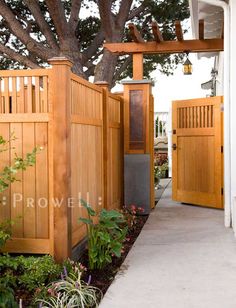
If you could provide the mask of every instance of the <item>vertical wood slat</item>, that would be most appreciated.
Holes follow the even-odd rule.
[[[189,107],[185,108],[187,109],[187,124],[186,128],[189,128],[190,127],[189,122],[190,124],[189,111]]]
[[[37,154],[35,167],[36,183],[36,199],[38,203],[36,207],[36,238],[49,238],[49,211],[48,204],[46,200],[48,200],[48,159],[47,157],[48,153],[48,127],[47,123],[35,123],[35,137],[36,145],[43,146],[43,152],[42,150],[38,156]],[[44,173],[44,177],[40,176]]]
[[[0,198],[2,202],[5,205],[0,204],[0,222],[1,222],[7,219],[10,219],[10,208],[9,204],[10,198],[10,188],[9,188],[2,193],[0,193]],[[9,165],[10,157],[10,152],[9,148],[4,151],[0,153],[0,170],[3,170],[4,167]],[[5,140],[9,140],[10,134],[10,127],[8,123],[0,123],[0,131],[1,135],[4,139]]]
[[[12,77],[12,94],[11,109],[11,113],[16,113],[17,111],[17,79],[16,77]]]
[[[27,96],[27,111],[28,113],[32,113],[33,111],[33,98],[32,83],[32,77],[27,77],[27,86],[26,90]]]
[[[40,105],[40,82],[39,77],[35,77],[35,112],[37,113],[42,112],[42,109]]]
[[[205,124],[205,128],[209,127],[208,126],[207,113],[207,106],[204,106],[204,116]]]
[[[193,128],[193,108],[191,105],[190,110],[190,128]]]
[[[6,77],[4,79],[4,113],[9,113],[10,109],[9,107],[10,103],[9,98],[10,100],[9,93],[9,79],[10,78]]]
[[[0,79],[0,113],[3,113],[3,109],[4,111],[3,106],[3,102],[2,93],[3,95],[2,90],[2,82],[3,84],[2,79]]]
[[[23,227],[24,218],[23,207],[23,173],[22,171],[18,171],[17,176],[16,176],[18,181],[15,182],[11,184],[11,219],[15,222],[12,228],[12,233],[13,237],[21,238],[24,236]],[[11,164],[13,164],[14,163],[15,155],[22,157],[23,155],[23,144],[22,127],[22,123],[11,123],[10,125],[12,134],[14,131],[14,134],[16,138],[11,142]]]
[[[36,217],[35,194],[35,166],[31,166],[24,171],[23,175],[23,179],[24,209],[24,238],[36,238]],[[23,123],[23,144],[24,142],[23,151],[24,158],[28,152],[29,154],[35,146],[35,123]]]
[[[214,107],[215,106],[211,105],[211,127],[214,127]]]
[[[19,96],[19,102],[17,106],[17,112],[20,113],[24,113],[25,111],[26,106],[25,101],[25,91],[24,86],[25,88],[24,83],[24,77],[20,77],[20,88],[19,93],[20,91]]]

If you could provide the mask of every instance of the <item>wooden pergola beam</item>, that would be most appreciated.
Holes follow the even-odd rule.
[[[204,40],[204,20],[202,19],[200,20],[199,21],[199,40]]]
[[[133,41],[138,43],[142,43],[144,42],[144,38],[143,40],[142,36],[135,25],[133,23],[129,23],[129,25],[128,25]]]
[[[179,41],[183,41],[184,37],[183,39],[183,34],[182,27],[180,21],[175,21],[175,30],[178,42]]]
[[[155,39],[155,41],[159,43],[163,41],[162,33],[161,33],[158,25],[157,22],[153,21],[152,23],[152,27],[153,35]]]
[[[218,52],[224,50],[224,46],[223,39],[205,39],[203,40],[194,40],[172,41],[164,41],[157,44],[155,41],[151,42],[137,43],[133,42],[127,43],[105,43],[104,46],[105,48],[114,53],[125,54],[142,53],[146,54],[171,53],[183,53],[187,51],[190,52]]]

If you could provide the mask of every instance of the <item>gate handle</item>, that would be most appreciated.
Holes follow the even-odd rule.
[[[177,149],[177,145],[175,144],[173,144],[172,147],[173,150],[176,150]]]

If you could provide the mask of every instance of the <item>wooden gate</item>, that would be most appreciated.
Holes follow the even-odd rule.
[[[178,101],[174,101],[172,106],[173,110],[173,132],[172,145],[173,149],[172,153],[173,157],[173,176],[172,181],[173,186],[172,190],[174,200],[185,203],[203,206],[207,206],[217,208],[223,208],[223,167],[222,160],[223,152],[222,127],[221,106],[223,101],[222,97],[204,98]]]

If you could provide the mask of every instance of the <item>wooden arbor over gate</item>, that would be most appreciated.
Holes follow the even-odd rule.
[[[216,52],[223,51],[223,31],[221,38],[205,39],[204,36],[204,20],[199,20],[199,39],[187,40],[184,39],[183,32],[180,21],[175,21],[175,26],[176,40],[166,41],[164,40],[161,32],[157,23],[158,22],[153,21],[151,26],[153,35],[153,41],[145,42],[142,35],[134,24],[130,23],[129,27],[133,42],[121,43],[105,43],[104,47],[113,53],[124,54],[133,54],[133,79],[136,80],[143,79],[143,54],[164,54],[183,53],[187,52],[191,53],[202,52]]]
[[[125,155],[135,154],[149,154],[149,161],[150,179],[148,183],[149,187],[146,187],[150,194],[149,204],[152,208],[154,204],[152,193],[154,189],[152,180],[153,176],[152,172],[153,168],[152,146],[151,141],[154,137],[151,129],[153,120],[151,111],[153,108],[153,100],[151,94],[151,88],[150,83],[146,82],[146,87],[144,87],[145,81],[143,78],[143,54],[157,54],[209,52],[216,52],[223,51],[223,33],[221,38],[205,39],[204,34],[204,20],[199,20],[199,35],[198,39],[188,40],[184,40],[183,32],[180,21],[175,21],[175,26],[176,40],[169,41],[165,41],[157,23],[153,21],[151,26],[153,35],[153,41],[145,42],[141,34],[133,23],[129,24],[129,27],[133,42],[123,43],[108,43],[104,44],[105,48],[114,53],[122,54],[132,54],[133,58],[133,82],[125,83],[124,94],[124,112],[125,151]],[[137,187],[132,183],[135,182],[134,177],[130,176],[132,184],[128,182],[128,186],[133,185],[133,192],[128,191],[129,196],[133,194],[137,196]],[[133,163],[132,158],[128,158],[126,168],[128,172],[136,170],[134,166],[130,169],[129,164]],[[136,169],[140,166],[135,158],[133,160],[136,164]],[[141,185],[137,180],[137,185],[141,186],[145,186],[145,179]],[[132,144],[136,144],[136,148],[132,150]],[[125,174],[125,187],[127,184],[127,179]],[[147,144],[146,148],[142,147],[141,144]],[[146,97],[150,98],[148,103]],[[128,201],[137,201],[128,199]],[[138,140],[130,140],[135,138]]]

